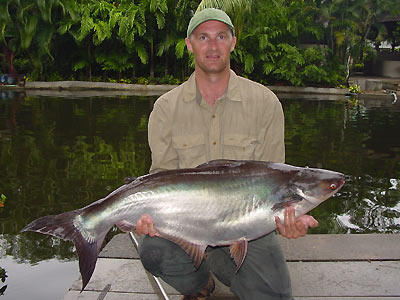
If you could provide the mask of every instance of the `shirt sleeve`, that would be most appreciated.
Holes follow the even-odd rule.
[[[152,162],[150,169],[150,173],[166,170],[177,169],[178,167],[178,156],[175,149],[172,146],[172,136],[171,132],[172,126],[171,114],[169,111],[170,107],[165,99],[160,98],[155,102],[153,110],[150,115],[148,125],[148,141],[151,152]]]
[[[260,127],[258,139],[261,142],[255,150],[255,156],[257,160],[264,161],[269,161],[283,163],[285,162],[284,126],[284,115],[282,106],[275,94],[271,93],[271,95],[267,95],[274,101],[267,101],[267,106],[265,109],[261,109],[262,115],[260,118]]]

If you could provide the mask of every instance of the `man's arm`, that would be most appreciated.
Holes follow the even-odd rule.
[[[150,173],[158,172],[164,170],[178,169],[178,154],[172,146],[172,137],[171,130],[172,126],[171,121],[172,113],[169,111],[170,107],[165,99],[160,98],[155,102],[153,110],[150,115],[148,125],[148,142],[150,147],[152,159],[152,164],[150,168]]]
[[[171,114],[169,111],[169,106],[166,100],[160,97],[155,103],[149,118],[148,127],[148,140],[152,157],[152,164],[150,168],[150,173],[153,173],[165,170],[176,169],[178,168],[178,155],[172,146],[171,123]],[[159,235],[154,228],[152,219],[149,215],[145,214],[136,222],[135,233],[140,236],[140,235],[159,236]]]
[[[273,100],[268,99],[264,104],[266,106],[258,108],[259,114],[259,125],[258,140],[260,143],[255,150],[255,159],[261,161],[268,161],[284,163],[285,161],[285,153],[284,130],[284,113],[281,104],[275,95],[273,94],[268,96],[273,98]]]

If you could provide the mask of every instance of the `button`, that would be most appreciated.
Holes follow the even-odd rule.
[[[213,145],[216,145],[216,142],[214,140]]]
[[[212,118],[216,118],[216,115],[214,114],[213,113]]]

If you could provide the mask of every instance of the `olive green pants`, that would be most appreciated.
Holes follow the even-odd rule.
[[[224,284],[230,287],[231,291],[242,300],[257,300],[266,299],[270,300],[281,299],[292,299],[290,278],[286,262],[275,233],[274,232],[258,239],[249,242],[247,255],[240,269],[236,273],[236,266],[229,253],[229,247],[208,247],[206,259],[196,271],[189,256],[176,244],[158,237],[145,237],[140,244],[139,249],[141,260],[145,268],[154,275],[162,279],[184,295],[199,293],[207,284],[210,271]]]

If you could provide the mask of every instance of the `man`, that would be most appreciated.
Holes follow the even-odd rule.
[[[195,71],[188,81],[157,99],[149,120],[149,143],[152,153],[151,173],[171,169],[193,167],[210,160],[222,158],[231,159],[245,159],[284,162],[284,118],[281,104],[275,95],[267,88],[259,84],[236,75],[230,68],[230,52],[234,50],[236,39],[231,19],[222,11],[215,9],[205,9],[195,14],[189,23],[186,41],[187,48],[194,54]],[[247,256],[239,271],[230,256],[228,247],[208,247],[206,254],[206,259],[197,270],[188,256],[178,245],[159,237],[152,224],[151,216],[143,215],[136,225],[136,233],[146,235],[140,246],[141,259],[145,268],[171,285],[184,295],[183,299],[204,299],[213,291],[214,283],[210,272],[226,285],[241,299],[291,299],[291,287],[287,266],[275,234],[271,233],[249,243]],[[295,219],[293,209],[288,207],[285,211],[283,224],[277,217],[276,222],[279,231],[284,237],[295,238],[305,235],[309,226],[316,227],[318,222],[310,216],[303,216]]]

